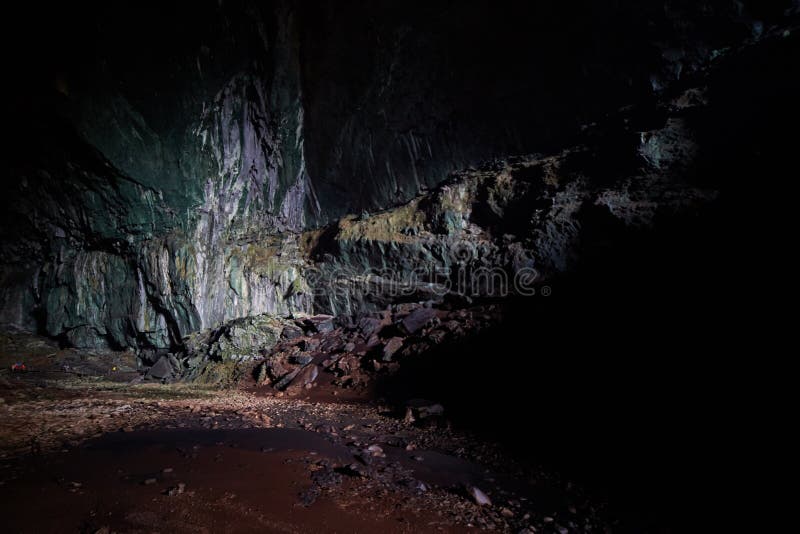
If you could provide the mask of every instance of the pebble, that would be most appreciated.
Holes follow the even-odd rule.
[[[483,491],[478,488],[474,486],[469,486],[469,494],[473,501],[480,506],[491,506],[491,501],[487,495]]]
[[[373,455],[371,456],[380,457],[385,457],[385,454],[382,448],[378,445],[373,444],[373,445],[368,446],[367,451]]]

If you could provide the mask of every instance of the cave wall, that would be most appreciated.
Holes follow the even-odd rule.
[[[24,107],[9,110],[22,136],[9,166],[13,188],[3,216],[4,274],[14,284],[4,292],[9,303],[26,303],[4,307],[4,322],[28,329],[35,327],[78,346],[175,346],[186,333],[232,318],[261,313],[286,313],[310,308],[307,300],[289,295],[299,275],[290,251],[275,234],[305,227],[308,180],[304,164],[296,25],[289,5],[220,5],[208,2],[187,9],[131,3],[101,10],[63,13],[65,27],[54,20],[37,34],[41,55],[49,57],[58,43],[71,49],[48,72],[27,72],[36,79],[35,96],[19,95]],[[61,43],[77,36],[77,43]]]
[[[376,256],[400,269],[410,268],[418,255],[391,254],[353,232],[369,231],[366,224],[350,225],[350,239],[339,239],[352,250],[334,262],[303,245],[304,234],[351,214],[379,211],[411,201],[445,181],[452,173],[504,155],[559,152],[584,127],[623,106],[652,102],[733,48],[761,40],[797,13],[797,2],[587,2],[577,6],[545,1],[532,6],[478,2],[433,2],[418,6],[388,1],[327,4],[284,0],[271,2],[195,2],[168,6],[130,2],[99,8],[30,6],[4,38],[6,50],[21,49],[8,66],[19,80],[5,104],[13,139],[3,168],[7,186],[2,202],[0,323],[59,336],[75,346],[175,348],[186,334],[236,317],[317,309],[349,313],[364,305],[363,290],[339,302],[313,299],[305,275],[311,266],[353,261],[351,267],[371,267]],[[661,150],[674,144],[652,137],[624,145],[653,168],[677,158]],[[537,258],[552,271],[568,269],[567,252],[540,246]],[[674,132],[662,116],[640,130]],[[611,191],[606,203],[625,211]]]

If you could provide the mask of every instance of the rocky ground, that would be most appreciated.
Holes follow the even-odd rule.
[[[420,325],[408,319],[403,338],[399,333],[369,349],[366,342],[356,343],[369,322],[346,329],[315,325],[316,333],[283,340],[260,362],[248,362],[254,377],[224,389],[196,384],[142,381],[132,353],[103,354],[59,348],[50,341],[19,334],[4,335],[0,381],[0,496],[9,532],[85,531],[90,532],[197,532],[302,531],[359,532],[461,531],[470,527],[505,532],[599,532],[612,527],[602,505],[559,476],[518,460],[497,446],[449,424],[444,406],[417,398],[400,407],[375,397],[369,388],[354,387],[353,374],[342,369],[349,352],[337,351],[318,364],[321,355],[311,351],[312,361],[298,364],[299,347],[339,339],[354,353],[363,351],[381,365],[392,365],[385,348],[398,337],[407,351],[412,335],[428,337],[444,324],[434,318],[447,313],[417,306],[402,319],[428,317]],[[267,362],[285,363],[309,378],[308,366],[319,365],[318,379],[274,389]],[[26,371],[12,370],[14,363],[25,363]]]

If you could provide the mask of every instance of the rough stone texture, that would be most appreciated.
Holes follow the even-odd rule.
[[[290,3],[229,6],[209,2],[193,5],[191,11],[123,4],[111,10],[61,14],[85,28],[87,37],[71,46],[92,45],[85,64],[66,72],[55,72],[55,85],[13,117],[24,133],[25,147],[8,162],[16,181],[10,203],[3,205],[3,304],[3,323],[40,330],[77,346],[180,347],[184,335],[237,317],[308,309],[292,248],[293,238],[280,233],[304,228],[308,179],[303,162],[303,111],[300,100],[297,27]],[[148,27],[148,43],[144,49],[130,48],[142,27]]]
[[[338,315],[386,307],[385,277],[364,273],[409,273],[421,264],[456,272],[458,266],[546,276],[573,268],[593,220],[638,228],[712,200],[716,184],[700,183],[695,160],[725,153],[718,126],[702,111],[724,99],[724,84],[714,84],[716,69],[735,82],[736,61],[796,45],[797,3],[720,1],[696,3],[621,2],[615,10],[596,2],[579,9],[554,1],[487,12],[479,1],[409,7],[401,2],[355,2],[342,6],[280,0],[273,2],[202,2],[168,7],[119,4],[104,10],[71,6],[18,19],[33,56],[9,67],[23,82],[12,84],[7,128],[14,134],[3,172],[11,179],[2,198],[0,248],[0,323],[51,335],[79,347],[181,349],[186,336],[240,317],[318,311]],[[439,299],[438,285],[414,283],[402,298]],[[335,278],[343,290],[314,295],[320,278]],[[477,293],[485,296],[497,283],[491,277],[480,282]],[[710,118],[725,116],[729,101]]]
[[[645,150],[658,155],[656,160],[642,156],[640,160],[622,157],[600,177],[596,174],[604,159],[616,156],[599,150],[594,144],[579,145],[552,156],[533,155],[494,161],[478,170],[455,173],[448,182],[400,207],[369,216],[345,218],[316,236],[312,256],[316,261],[313,282],[317,309],[344,316],[383,308],[396,300],[411,299],[419,301],[458,297],[467,302],[475,298],[534,294],[541,284],[556,275],[575,268],[583,246],[590,241],[593,225],[615,224],[622,232],[651,227],[658,217],[673,217],[694,211],[716,200],[717,190],[678,179],[677,174],[692,166],[697,148],[682,121],[668,119],[664,127],[653,131],[645,143],[616,130],[609,133],[619,137],[618,145],[604,148],[621,153]],[[432,313],[420,308],[402,324],[406,330],[416,329]],[[373,325],[366,319],[363,326],[369,330]]]
[[[263,357],[276,345],[285,327],[291,328],[290,321],[265,314],[256,316],[242,318],[227,322],[215,329],[209,329],[193,333],[182,340],[186,350],[183,354],[183,376],[190,379],[197,379],[203,382],[218,385],[225,385],[239,377],[244,368],[241,364]]]

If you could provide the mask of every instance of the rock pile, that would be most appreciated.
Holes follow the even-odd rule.
[[[257,366],[253,374],[259,386],[270,386],[274,389],[292,394],[313,387],[323,372],[332,376],[330,383],[343,388],[361,388],[370,383],[377,375],[395,373],[405,359],[423,354],[433,348],[476,332],[500,320],[500,311],[492,305],[456,310],[434,308],[431,304],[404,303],[352,319],[335,321],[331,316],[316,316],[297,320],[292,324],[286,326],[280,340]],[[419,407],[411,406],[411,419],[420,418]]]

